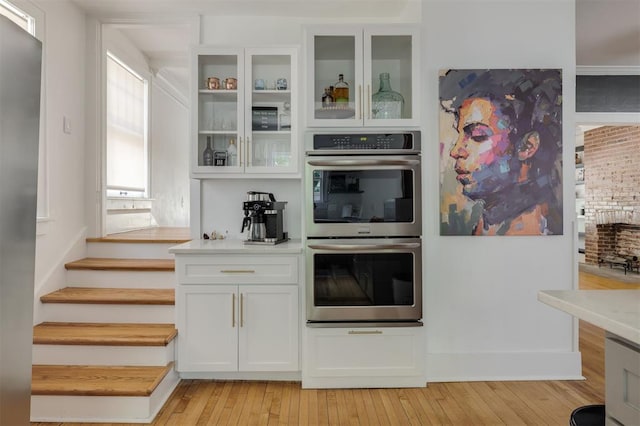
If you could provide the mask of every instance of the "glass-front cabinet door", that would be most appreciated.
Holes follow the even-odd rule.
[[[285,175],[297,172],[297,112],[297,96],[292,95],[298,85],[296,71],[296,50],[291,48],[247,49],[234,49],[200,46],[195,49],[192,65],[192,165],[191,169],[193,178],[208,178],[223,174],[228,177],[240,177],[247,173],[272,177],[279,174]]]
[[[306,29],[307,67],[310,72],[307,88],[307,118],[309,127],[414,126],[418,124],[418,104],[419,30],[416,26],[377,25],[364,27],[322,26],[311,26]]]
[[[278,50],[274,48],[265,53],[263,49],[246,49],[246,78],[250,88],[245,93],[245,128],[246,142],[245,171],[252,173],[274,173],[293,172],[297,170],[297,148],[295,134],[298,130],[295,126],[297,122],[297,99],[292,95],[294,87],[299,86],[294,71],[294,65],[297,61],[295,52],[288,49]]]

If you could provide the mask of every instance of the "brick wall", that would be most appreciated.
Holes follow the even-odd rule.
[[[605,126],[584,133],[585,201],[585,262],[596,264],[599,256],[607,249],[624,254],[640,255],[640,224],[636,212],[640,212],[640,126]],[[608,226],[614,223],[601,223],[604,217],[617,216],[610,212],[616,212],[624,218],[625,225]]]

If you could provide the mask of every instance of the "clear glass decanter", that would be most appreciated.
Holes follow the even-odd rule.
[[[374,119],[399,119],[403,117],[404,103],[404,98],[400,93],[396,92],[391,89],[389,73],[380,73],[380,90],[372,96],[372,113]]]

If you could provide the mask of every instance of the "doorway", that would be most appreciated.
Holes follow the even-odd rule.
[[[625,231],[621,245],[617,245],[615,235],[607,239],[606,244],[598,230],[613,224],[627,224],[624,229],[634,225],[638,218],[631,217],[638,206],[631,188],[637,188],[637,174],[633,171],[634,167],[630,165],[631,169],[625,170],[630,145],[640,145],[638,134],[640,114],[632,113],[577,113],[575,194],[577,262],[579,268],[599,266],[603,257],[607,255],[634,256],[639,249],[638,233],[631,234]],[[623,275],[627,269],[620,271]]]
[[[102,92],[102,116],[101,181],[100,236],[134,230],[158,227],[176,228],[189,227],[190,186],[189,165],[188,49],[191,29],[188,23],[151,23],[101,24]],[[133,96],[138,105],[127,104],[122,98],[115,100],[109,92],[110,78],[109,67],[114,68],[113,62],[120,66],[119,73],[128,73],[125,83],[119,81],[116,86],[130,101]],[[114,134],[119,136],[119,150],[114,150],[110,143]],[[109,121],[114,117],[125,118],[113,127]],[[159,45],[156,40],[172,40],[162,44],[163,52],[156,51]],[[132,117],[144,122],[133,125]],[[116,105],[115,112],[111,107],[110,102]]]

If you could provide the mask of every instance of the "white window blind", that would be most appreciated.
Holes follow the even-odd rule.
[[[146,197],[148,176],[147,153],[147,81],[140,76],[111,54],[107,55],[107,186],[108,194],[112,195]]]

